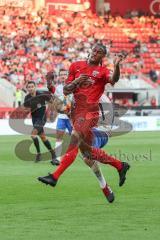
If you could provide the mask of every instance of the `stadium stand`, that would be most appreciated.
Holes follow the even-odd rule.
[[[50,15],[44,10],[38,11],[27,9],[8,7],[0,7],[0,79],[4,79],[8,81],[17,88],[22,88],[28,80],[33,80],[37,83],[39,87],[43,87],[45,82],[45,76],[48,71],[53,70],[57,73],[60,68],[68,69],[69,66],[73,59],[83,59],[87,57],[90,47],[97,41],[103,41],[108,46],[109,54],[105,61],[105,65],[112,66],[111,60],[113,55],[118,52],[125,51],[129,53],[127,60],[123,65],[121,78],[125,80],[122,85],[129,84],[133,88],[138,85],[145,85],[154,88],[160,83],[160,37],[159,33],[160,23],[160,19],[153,16],[149,16],[133,17],[128,19],[118,16],[114,17],[110,16],[100,17],[90,12],[76,13],[70,13],[64,12],[60,15]]]

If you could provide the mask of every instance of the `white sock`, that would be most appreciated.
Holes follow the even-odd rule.
[[[102,189],[106,187],[106,181],[99,166],[97,162],[95,161],[92,167],[91,168],[93,172],[97,178],[99,182],[99,184]]]
[[[62,152],[62,140],[58,140],[57,142],[56,140],[55,147],[55,152],[58,160],[60,161]]]

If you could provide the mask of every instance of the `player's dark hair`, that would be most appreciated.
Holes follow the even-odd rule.
[[[64,71],[66,71],[66,69],[62,68],[61,69],[60,67],[59,72]]]
[[[102,49],[105,55],[107,54],[107,50],[106,46],[101,43],[97,43],[92,47],[96,47],[97,46]],[[103,63],[103,60],[101,60],[100,63],[101,67]],[[88,59],[89,57],[90,53],[89,55],[88,53]]]
[[[34,84],[35,85],[37,84],[33,81],[28,81],[26,85],[27,88],[29,84]]]
[[[59,71],[59,76],[60,74],[60,72],[67,72],[67,70],[63,68],[62,67]]]
[[[101,43],[96,43],[93,47],[97,46],[102,49],[105,55],[107,54],[107,50],[106,46]]]

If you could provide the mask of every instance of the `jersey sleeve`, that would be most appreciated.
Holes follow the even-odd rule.
[[[73,62],[70,66],[67,79],[66,79],[65,83],[67,84],[72,82],[75,78],[75,73],[74,64]]]

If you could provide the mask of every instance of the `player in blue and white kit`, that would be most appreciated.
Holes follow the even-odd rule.
[[[65,81],[67,75],[67,71],[63,69],[60,69],[58,78],[59,84],[56,86],[55,95],[59,100],[63,102],[63,109],[62,113],[61,111],[58,112],[56,128],[56,135],[55,150],[57,158],[60,162],[61,151],[62,153],[61,145],[62,147],[62,141],[64,134],[66,131],[67,130],[70,135],[72,131],[72,126],[68,115],[67,114],[68,111],[71,107],[72,96],[65,96],[63,93],[63,89]],[[52,164],[52,161],[51,162]]]

